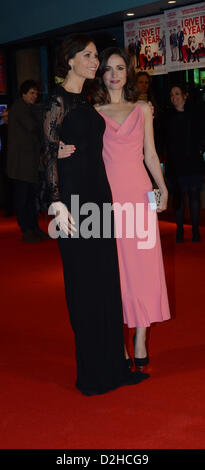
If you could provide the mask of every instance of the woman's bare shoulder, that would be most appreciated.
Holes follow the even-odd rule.
[[[95,104],[94,107],[97,111],[103,111],[103,109],[105,105]]]
[[[138,104],[143,108],[141,109],[145,109],[149,108],[149,106],[147,102],[143,100],[138,99],[140,100],[137,101],[137,105]]]
[[[145,114],[150,114],[151,112],[151,108],[149,104],[143,100],[138,100],[137,103],[138,104],[140,105],[142,109],[144,114],[147,115]]]

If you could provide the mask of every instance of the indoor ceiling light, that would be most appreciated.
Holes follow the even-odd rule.
[[[168,3],[169,4],[175,4],[176,2],[176,0],[169,0]]]
[[[135,13],[129,12],[125,14],[128,16],[135,16]]]

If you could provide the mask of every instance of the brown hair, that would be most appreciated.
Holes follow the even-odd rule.
[[[59,77],[65,78],[68,72],[71,68],[68,62],[71,59],[79,52],[83,51],[87,45],[91,42],[95,44],[95,41],[90,37],[86,35],[82,34],[72,34],[62,42],[61,46],[60,46],[57,58],[56,67],[56,75]]]
[[[99,104],[101,105],[110,103],[110,95],[105,85],[103,80],[103,76],[105,72],[108,59],[113,55],[117,55],[121,57],[124,61],[126,66],[127,74],[127,81],[124,87],[124,96],[127,101],[136,102],[138,98],[138,93],[135,86],[135,72],[130,60],[130,56],[121,48],[117,47],[109,47],[102,52],[100,56],[100,65],[97,74],[96,78],[90,87],[89,92],[90,97],[93,104]]]
[[[151,77],[148,72],[144,71],[140,71],[135,75],[136,79],[136,84],[138,80],[138,79],[143,76],[146,76],[149,81],[149,88],[150,86],[152,81]]]

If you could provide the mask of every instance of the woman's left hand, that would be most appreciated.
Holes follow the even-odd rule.
[[[151,101],[148,101],[148,104],[150,108],[152,113],[152,117],[154,117],[154,106],[153,106]]]
[[[160,204],[158,208],[157,207],[157,212],[161,212],[167,209],[168,199],[168,191],[166,190],[167,191],[162,191],[161,193],[160,200]]]
[[[72,155],[75,152],[76,148],[74,145],[67,145],[60,141],[59,144],[58,157],[59,159],[68,157]]]

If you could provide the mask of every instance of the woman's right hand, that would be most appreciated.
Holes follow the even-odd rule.
[[[59,144],[58,157],[59,159],[64,158],[66,158],[70,156],[75,152],[76,148],[74,145],[67,145],[60,141]]]
[[[65,204],[64,204],[60,201],[56,201],[58,202],[54,202],[51,204],[49,213],[54,215],[57,219],[56,224],[58,225],[59,229],[63,231],[67,236],[69,234],[72,235],[78,230],[74,227],[75,223],[75,222],[71,214],[68,210]]]
[[[151,101],[149,101],[147,102],[150,108],[152,113],[152,117],[154,118],[154,111],[155,113],[154,107]]]
[[[161,212],[167,209],[168,199],[168,193],[167,189],[164,189],[161,193],[160,200],[160,204],[158,208],[157,207],[157,212]]]

